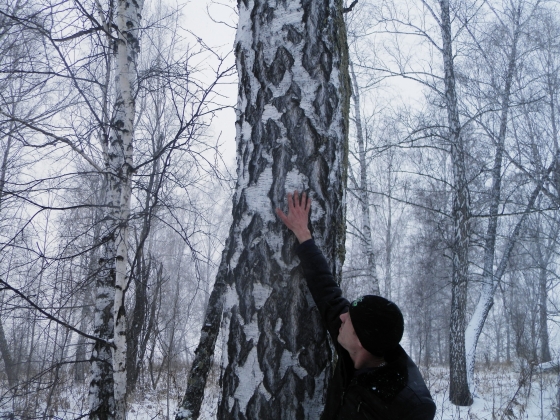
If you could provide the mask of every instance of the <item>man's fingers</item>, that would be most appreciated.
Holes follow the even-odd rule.
[[[276,213],[281,220],[287,225],[288,219],[287,217],[281,209],[277,208],[276,209]]]
[[[311,197],[307,197],[307,203],[306,201],[305,211],[308,213],[310,210],[312,200]]]

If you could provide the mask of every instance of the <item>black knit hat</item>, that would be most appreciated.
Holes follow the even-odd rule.
[[[396,304],[382,297],[373,295],[365,295],[352,302],[349,309],[349,313],[353,327],[363,347],[372,354],[379,357],[383,357],[387,353],[397,347],[402,337],[404,329],[404,321],[402,313]]]

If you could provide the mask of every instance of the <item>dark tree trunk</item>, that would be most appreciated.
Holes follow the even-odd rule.
[[[466,307],[467,299],[469,234],[469,196],[466,172],[466,151],[459,118],[458,101],[455,86],[455,80],[449,0],[440,0],[441,15],[442,50],[444,69],[445,95],[448,118],[448,124],[450,149],[453,171],[453,205],[452,209],[453,227],[453,242],[451,246],[452,258],[452,292],[450,334],[450,400],[453,404],[462,406],[471,405],[473,400],[468,387],[465,348]]]
[[[4,366],[8,381],[8,384],[10,388],[15,390],[17,383],[17,377],[15,369],[15,364],[11,355],[11,352],[6,339],[3,327],[2,321],[0,318],[0,353],[4,362]]]
[[[217,284],[218,290],[224,288],[224,328],[228,338],[227,363],[222,382],[222,397],[218,412],[219,419],[318,419],[322,410],[325,391],[331,370],[331,356],[326,334],[306,286],[294,254],[295,238],[276,217],[274,209],[285,205],[286,193],[295,189],[308,191],[313,199],[311,229],[316,241],[332,264],[332,271],[339,279],[344,255],[345,220],[343,195],[346,181],[348,118],[350,89],[346,35],[341,0],[287,0],[279,2],[265,0],[243,1],[239,3],[239,22],[235,48],[239,78],[239,96],[237,110],[238,179],[233,205],[233,221]],[[196,418],[196,413],[184,405],[177,418]],[[217,328],[206,322],[204,328]],[[212,301],[207,312],[207,320],[212,308]]]
[[[228,271],[226,263],[229,246],[227,242],[222,255],[222,261],[217,274],[216,280],[207,305],[206,311],[199,344],[195,352],[195,356],[190,369],[187,386],[187,390],[177,414],[176,420],[189,419],[195,419],[199,417],[201,405],[203,401],[207,378],[214,360],[214,349],[219,333],[223,310],[224,300],[224,293],[226,289],[225,281]]]

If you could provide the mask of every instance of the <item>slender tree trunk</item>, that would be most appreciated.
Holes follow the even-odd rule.
[[[539,249],[539,280],[538,289],[539,311],[539,326],[538,331],[540,348],[539,363],[544,363],[552,360],[550,350],[547,320],[548,322],[548,311],[547,304],[548,296],[547,292],[548,274],[548,266],[543,255],[542,249]],[[536,245],[540,248],[542,248],[542,244],[540,243]]]
[[[354,109],[359,157],[360,173],[359,198],[361,208],[362,224],[361,241],[366,254],[367,266],[367,272],[365,278],[365,283],[371,285],[371,290],[373,294],[379,295],[380,291],[372,239],[371,228],[370,208],[367,178],[367,168],[364,133],[362,126],[361,118],[360,99],[359,88],[352,63],[350,61],[350,68],[353,85],[352,92],[352,96],[354,103]]]
[[[91,279],[96,277],[97,257],[97,253],[95,248],[88,253],[88,261],[86,271],[86,278],[85,280],[86,286],[81,294],[81,302],[82,306],[80,318],[80,330],[85,332],[91,318],[92,312],[91,308],[93,303],[91,297],[92,288],[91,287]],[[74,376],[74,381],[81,384],[85,381],[87,365],[86,361],[87,355],[87,346],[85,337],[80,335],[77,340],[77,344],[75,357]],[[95,226],[93,244],[98,243],[99,239],[99,219],[94,217],[93,222]]]
[[[385,297],[391,301],[392,289],[392,267],[393,239],[392,216],[393,216],[392,209],[392,196],[393,186],[392,181],[393,157],[392,152],[389,157],[389,161],[387,169],[387,220],[385,236],[385,272],[384,287]]]
[[[511,89],[516,68],[517,56],[517,46],[520,34],[520,11],[517,10],[513,29],[512,42],[504,87],[501,96],[501,109],[499,133],[496,139],[496,147],[494,163],[492,171],[492,187],[490,193],[489,215],[484,247],[484,262],[482,280],[482,288],[478,303],[466,331],[466,351],[468,384],[471,391],[473,387],[473,378],[477,344],[488,314],[493,305],[495,290],[494,282],[501,280],[494,277],[494,266],[497,230],[501,197],[502,171],[502,166],[510,103]],[[515,241],[516,237],[511,239]]]
[[[448,116],[449,138],[453,171],[453,203],[452,214],[453,220],[452,267],[452,292],[450,334],[450,400],[453,404],[462,406],[471,405],[473,400],[468,388],[465,349],[466,304],[467,300],[469,234],[469,196],[466,172],[466,151],[459,118],[458,102],[456,93],[452,43],[452,36],[449,6],[449,0],[440,0],[441,13],[442,52],[443,56],[446,103]]]
[[[1,317],[0,318],[0,354],[4,362],[5,371],[8,379],[8,384],[11,389],[15,389],[17,382],[17,378],[14,361],[6,338]],[[0,211],[3,206],[4,190],[9,158],[12,144],[13,137],[9,133],[8,136],[2,160],[2,165],[0,169]],[[11,126],[9,132],[12,132]]]
[[[224,302],[224,326],[228,339],[227,362],[222,381],[222,397],[218,412],[219,419],[319,419],[331,368],[331,356],[326,334],[311,299],[294,254],[295,237],[284,228],[274,213],[275,207],[284,207],[286,191],[308,190],[314,201],[311,219],[313,236],[332,264],[332,271],[339,279],[344,255],[345,218],[343,194],[346,180],[347,138],[350,86],[345,26],[342,16],[342,1],[287,0],[280,2],[265,0],[241,0],[239,4],[239,22],[235,48],[239,78],[239,96],[237,108],[238,178],[233,205],[233,222],[214,291],[211,296],[200,344],[207,340],[209,330],[218,328],[219,316],[208,316],[220,311],[212,306]],[[177,418],[197,418],[197,404],[183,404]],[[193,364],[190,380],[206,381],[206,376],[197,374],[198,365]],[[216,298],[222,288],[225,294],[224,299]],[[198,351],[212,352],[208,347]]]
[[[8,381],[9,388],[14,390],[17,385],[17,378],[15,370],[15,365],[12,358],[10,349],[7,342],[4,331],[2,320],[0,318],[0,353],[4,362],[4,366]]]
[[[208,374],[212,366],[214,350],[219,333],[222,318],[224,301],[224,295],[226,288],[225,279],[228,273],[227,260],[228,249],[230,249],[227,242],[222,255],[222,261],[217,274],[216,280],[208,301],[202,328],[199,344],[195,352],[195,357],[191,365],[187,385],[187,389],[176,416],[176,420],[189,419],[196,419],[199,417],[201,405],[203,400]]]
[[[538,330],[538,341],[540,346],[539,363],[545,363],[552,360],[550,348],[548,329],[548,281],[549,265],[553,255],[560,231],[560,224],[557,218],[552,219],[554,225],[547,234],[548,238],[543,238],[542,219],[538,214],[537,221],[536,239],[535,237],[538,263],[539,276],[538,291],[538,302],[539,310],[538,321],[539,325]]]
[[[118,35],[115,72],[116,99],[109,138],[107,168],[108,177],[107,206],[109,210],[108,220],[109,224],[106,240],[103,273],[98,279],[97,287],[95,322],[95,332],[102,338],[113,341],[113,346],[110,350],[106,345],[96,343],[92,359],[92,382],[90,388],[91,419],[126,419],[126,325],[124,296],[128,283],[128,220],[130,210],[133,141],[135,108],[134,95],[137,56],[139,52],[139,37],[138,32],[141,16],[143,1],[133,2],[119,0],[117,4],[116,22]]]
[[[142,360],[138,358],[139,354],[144,354],[138,347],[143,330],[147,334],[146,329],[149,303],[148,298],[148,287],[151,270],[151,260],[145,264],[144,247],[152,226],[152,217],[154,209],[158,202],[158,193],[154,190],[159,190],[160,185],[160,164],[159,159],[155,159],[152,165],[152,170],[146,191],[146,195],[144,205],[142,229],[137,242],[138,243],[131,271],[135,271],[134,281],[135,285],[135,297],[130,326],[127,332],[127,389],[130,393],[134,388],[136,384]],[[161,141],[159,141],[154,146],[161,146]],[[154,155],[158,150],[153,150]],[[158,134],[158,138],[162,137]]]
[[[557,381],[556,388],[557,386],[556,393],[556,416],[557,420],[560,420],[560,370],[557,376]],[[560,361],[559,364],[560,366]]]

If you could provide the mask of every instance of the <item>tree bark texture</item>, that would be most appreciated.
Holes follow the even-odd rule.
[[[130,211],[133,141],[135,108],[134,93],[136,78],[136,66],[139,49],[139,30],[143,1],[131,2],[119,0],[117,4],[116,22],[117,30],[117,50],[115,60],[115,80],[116,100],[113,111],[106,164],[108,182],[107,183],[106,205],[108,210],[106,219],[107,225],[104,254],[101,273],[97,280],[94,325],[95,334],[102,338],[113,341],[112,348],[97,342],[92,355],[92,378],[90,388],[90,419],[126,419],[126,325],[124,296],[128,283],[128,220]]]
[[[450,400],[453,404],[462,406],[471,405],[473,400],[468,387],[465,351],[465,332],[468,276],[469,222],[469,196],[466,172],[466,158],[465,143],[461,131],[455,81],[450,13],[448,0],[440,0],[441,15],[442,50],[444,69],[445,95],[448,117],[448,123],[450,150],[453,172],[453,197],[452,216],[454,225],[453,230],[453,242],[451,247],[452,257],[452,292],[450,334]]]
[[[366,254],[367,266],[367,272],[365,278],[365,282],[371,286],[371,292],[376,295],[380,294],[379,280],[378,278],[371,229],[370,207],[367,178],[367,168],[365,144],[364,133],[361,120],[360,97],[359,88],[352,63],[350,63],[351,76],[353,84],[352,87],[352,98],[354,102],[354,110],[358,148],[358,155],[360,170],[359,190],[358,194],[361,208],[362,224],[362,230],[361,234],[362,244]]]
[[[331,371],[331,354],[326,335],[294,255],[295,239],[273,212],[277,206],[285,209],[286,193],[295,189],[307,191],[312,197],[311,230],[316,241],[331,262],[334,275],[339,279],[343,261],[345,232],[344,191],[346,180],[348,118],[350,89],[346,35],[341,0],[240,0],[239,4],[239,21],[235,47],[239,82],[239,94],[237,108],[237,143],[238,175],[229,240],[218,279],[223,275],[224,301],[224,328],[228,337],[227,362],[222,381],[222,396],[218,411],[218,419],[318,419],[322,410],[326,387]],[[194,414],[185,410],[180,414],[185,418]]]

